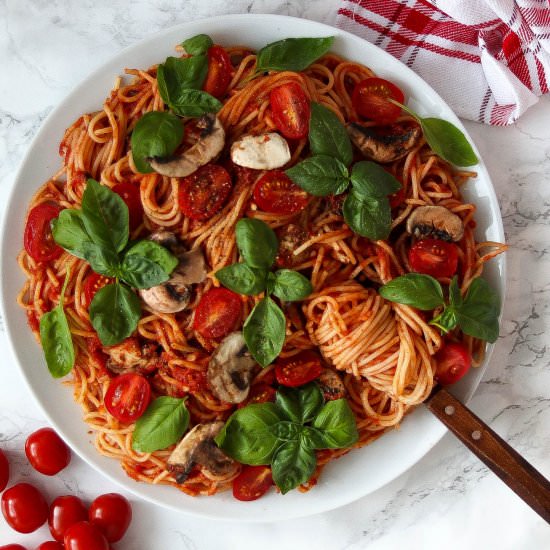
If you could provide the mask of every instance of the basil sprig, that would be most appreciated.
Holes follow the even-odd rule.
[[[294,301],[304,299],[312,292],[311,282],[298,272],[287,269],[281,269],[274,272],[270,271],[275,261],[278,249],[278,240],[273,230],[262,221],[245,217],[236,224],[236,243],[244,262],[231,265],[216,272],[216,277],[226,287],[235,292],[246,295],[257,295],[265,290],[266,296],[257,303],[244,323],[243,334],[247,347],[256,361],[264,367],[268,365],[279,355],[284,343],[286,328],[285,316],[281,309],[270,296],[272,294],[284,301]]]
[[[353,413],[346,399],[340,399],[324,403],[323,395],[316,383],[311,383],[299,388],[282,388],[277,391],[275,403],[251,404],[233,413],[215,440],[219,447],[227,454],[241,463],[252,465],[271,465],[274,482],[284,494],[309,480],[314,472],[317,463],[315,449],[348,448],[358,440],[358,431]]]
[[[189,412],[185,405],[185,399],[166,396],[161,396],[151,402],[143,415],[137,420],[132,437],[132,448],[137,452],[147,453],[166,448],[180,440],[188,427],[190,418]]]
[[[412,306],[422,310],[432,310],[443,305],[443,311],[429,322],[436,326],[444,333],[448,332],[458,326],[465,334],[490,342],[495,342],[499,335],[498,318],[500,311],[500,301],[497,294],[483,278],[476,278],[472,281],[464,298],[461,295],[456,276],[452,280],[449,287],[448,303],[446,303],[440,283],[435,278],[424,274],[410,273],[394,279],[379,289],[381,296],[390,301]]]
[[[52,221],[52,233],[55,241],[69,253],[87,261],[95,272],[115,278],[115,282],[105,286],[94,295],[89,310],[91,322],[102,343],[107,346],[116,344],[132,334],[136,328],[141,314],[140,300],[130,288],[150,288],[168,280],[171,273],[178,263],[178,259],[169,251],[157,243],[144,240],[135,242],[128,246],[129,230],[129,215],[128,208],[120,196],[105,186],[92,179],[88,179],[82,198],[82,210],[66,209],[62,211],[57,219]]]
[[[61,291],[58,305],[50,311],[46,313],[41,317],[39,326],[41,343],[43,348],[48,368],[53,377],[58,378],[65,376],[72,370],[75,360],[75,354],[74,347],[70,330],[63,306],[64,302],[64,296],[71,272],[67,270],[63,286]]]
[[[186,54],[191,55],[198,55],[205,54],[212,45],[213,47],[213,42],[212,38],[208,35],[204,34],[199,34],[185,40],[181,43],[182,48],[184,49]]]

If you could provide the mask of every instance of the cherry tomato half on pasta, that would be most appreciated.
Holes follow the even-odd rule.
[[[38,430],[29,435],[25,444],[25,452],[28,459],[33,468],[42,474],[52,476],[58,473],[68,465],[71,459],[71,453],[69,448],[54,430],[46,427]]]
[[[416,242],[410,249],[408,255],[409,263],[412,270],[418,273],[430,275],[437,278],[442,277],[451,277],[456,273],[458,264],[458,248],[456,244],[437,239],[428,238]]]
[[[88,512],[84,504],[78,497],[71,495],[58,496],[51,504],[49,512],[48,523],[50,532],[55,540],[62,542],[67,529],[77,522],[88,520]]]
[[[270,402],[274,402],[276,395],[276,390],[272,387],[264,383],[260,383],[253,386],[252,387],[247,398],[244,402],[238,404],[237,408],[243,408],[250,404],[254,404]]]
[[[437,382],[443,385],[453,384],[459,380],[467,373],[471,366],[471,357],[468,351],[463,345],[456,343],[447,343],[444,347],[437,352],[435,356],[436,368],[435,378]]]
[[[21,533],[29,533],[36,530],[46,522],[48,515],[48,506],[41,492],[34,486],[28,483],[19,483],[7,489],[2,495],[1,500],[1,506],[2,512],[8,524],[15,530]]]
[[[139,187],[128,182],[123,182],[114,186],[112,190],[122,198],[129,210],[129,226],[131,231],[135,230],[143,221],[144,209],[141,200]]]
[[[308,203],[308,193],[296,185],[283,171],[277,170],[273,170],[265,173],[258,181],[255,186],[253,194],[253,198],[260,210],[271,213],[287,215],[298,213],[304,209]]]
[[[314,352],[310,350],[305,350],[291,357],[279,360],[275,367],[275,374],[278,383],[285,386],[292,387],[301,386],[318,378],[322,371],[321,361],[318,355]]]
[[[99,529],[109,542],[117,542],[124,536],[130,524],[132,517],[132,510],[129,502],[124,496],[117,493],[108,493],[98,496],[92,503],[89,510],[89,519],[90,523]]]
[[[84,295],[84,307],[88,309],[96,293],[102,288],[108,284],[113,283],[115,279],[102,275],[92,272],[85,280],[83,289]]]
[[[86,521],[82,521],[72,525],[67,530],[64,537],[64,542],[65,550],[109,550],[109,543],[100,530]]]
[[[226,93],[231,80],[233,70],[229,56],[223,47],[216,45],[209,47],[207,54],[208,60],[208,70],[205,82],[203,86],[204,91],[219,99],[223,97]]]
[[[356,84],[353,91],[352,98],[352,104],[357,113],[361,116],[381,124],[388,124],[394,122],[399,116],[401,112],[401,108],[387,100],[390,98],[400,103],[404,103],[404,94],[398,87],[391,82],[381,78],[375,77],[370,77]]]
[[[300,139],[306,137],[308,133],[310,116],[310,103],[308,98],[300,85],[295,82],[289,82],[273,89],[270,93],[270,102],[273,121],[278,130],[287,138],[292,139]]]
[[[134,373],[127,373],[119,375],[111,380],[109,387],[104,398],[104,404],[110,414],[121,422],[127,423],[136,421],[145,411],[151,399],[151,389],[148,380],[141,375]]]
[[[24,247],[28,254],[37,262],[44,262],[53,260],[59,257],[64,250],[56,244],[53,238],[51,227],[51,221],[59,216],[62,209],[59,205],[49,202],[44,202],[31,209],[27,219],[24,231]]]
[[[266,493],[273,484],[271,469],[269,466],[244,466],[240,473],[233,481],[233,497],[242,501],[250,501],[258,499]]]
[[[225,288],[213,288],[206,293],[201,299],[195,311],[193,326],[194,329],[205,338],[221,338],[236,329],[241,317],[241,300],[238,294]]]

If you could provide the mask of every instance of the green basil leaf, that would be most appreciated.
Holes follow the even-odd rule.
[[[161,97],[165,103],[171,106],[178,100],[182,91],[189,89],[200,90],[204,83],[208,70],[208,60],[206,55],[194,55],[196,56],[186,58],[168,57],[163,64],[160,64],[157,69],[157,81]]]
[[[241,255],[246,263],[249,267],[267,270],[273,265],[278,251],[278,240],[273,230],[266,224],[259,220],[248,218],[242,218],[236,225],[235,231],[237,246]]]
[[[202,54],[206,53],[209,48],[214,44],[210,36],[204,34],[200,34],[192,37],[183,41],[181,45],[185,51],[186,54],[193,56]]]
[[[327,402],[323,407],[313,422],[313,427],[317,429],[321,433],[324,443],[322,448],[346,448],[352,446],[359,438],[355,417],[347,399],[343,398]]]
[[[309,480],[313,474],[317,463],[315,453],[301,437],[300,440],[289,441],[283,444],[277,451],[272,461],[272,474],[274,482],[281,491],[284,494]]]
[[[254,269],[243,263],[237,263],[223,268],[215,273],[217,279],[227,288],[237,293],[252,296],[261,293],[266,287],[266,280],[267,272],[262,269]]]
[[[275,284],[275,279],[276,281],[275,275],[272,271],[267,273],[266,282],[266,288],[265,293],[266,291],[266,296],[270,296],[273,292]]]
[[[472,147],[462,132],[458,128],[448,121],[437,118],[419,118],[426,140],[429,145],[440,157],[449,162],[458,166],[471,166],[478,163],[478,159]]]
[[[461,307],[463,303],[463,300],[460,289],[458,285],[458,280],[456,274],[452,279],[449,288],[449,301],[451,306],[456,307]]]
[[[386,239],[389,235],[391,227],[391,210],[388,198],[365,198],[356,193],[354,188],[348,193],[343,205],[343,213],[344,219],[349,227],[356,233],[372,240]]]
[[[446,306],[441,313],[432,319],[429,324],[436,326],[445,334],[452,330],[457,326],[458,322],[457,312],[455,308],[451,306]]]
[[[323,395],[318,385],[314,383],[310,383],[299,388],[293,388],[281,387],[276,394],[276,403],[284,415],[293,422],[304,424],[315,418],[323,405],[324,400]]]
[[[207,113],[216,113],[221,109],[222,103],[216,98],[204,91],[191,89],[180,90],[177,98],[169,105],[177,115],[188,117],[198,117]]]
[[[108,346],[117,344],[132,334],[136,329],[141,313],[141,306],[139,298],[130,289],[119,283],[112,283],[101,288],[94,296],[90,305],[89,312],[92,325],[96,331],[103,345]]]
[[[343,192],[347,186],[348,181],[348,171],[345,165],[339,159],[326,155],[317,155],[312,157],[308,158],[285,171],[288,177],[296,184],[309,193],[315,196],[325,196],[331,194],[337,194]]]
[[[336,115],[332,110],[318,103],[311,102],[311,115],[309,125],[309,140],[311,152],[315,155],[326,155],[334,157],[341,161],[345,166],[349,166],[353,159],[353,154],[351,141],[345,127]]]
[[[274,275],[273,294],[282,300],[287,301],[291,301],[302,300],[308,296],[313,290],[311,282],[303,275],[295,271],[287,269],[279,269]]]
[[[301,425],[288,421],[281,421],[271,426],[270,430],[273,435],[280,441],[288,441],[297,440],[300,436],[302,429]]]
[[[302,437],[309,447],[313,449],[323,449],[325,445],[325,440],[322,432],[316,428],[309,426],[304,426],[301,433]]]
[[[278,71],[293,71],[297,72],[305,69],[330,50],[335,37],[326,37],[322,38],[289,38],[268,44],[258,52],[256,72],[275,70]]]
[[[153,111],[145,114],[139,119],[135,126],[131,136],[131,143],[132,157],[137,169],[142,173],[149,173],[153,171],[146,159],[152,157],[166,157],[172,154],[180,144],[183,138],[183,125],[181,120],[173,114],[165,112]]]
[[[272,427],[283,420],[278,409],[274,403],[262,403],[260,404],[252,404],[236,411],[231,415],[220,432],[215,438],[216,443],[227,455],[244,464],[257,465],[269,464],[274,453],[281,443],[271,430]]]
[[[133,450],[144,453],[152,452],[166,448],[179,441],[189,426],[190,415],[185,405],[185,399],[162,396],[151,402],[142,416],[137,420],[132,437],[132,446]]]
[[[435,278],[424,274],[410,273],[402,276],[397,277],[380,288],[379,292],[382,297],[390,301],[411,306],[421,310],[432,310],[439,306],[444,304],[443,291],[439,282]]]
[[[39,326],[41,343],[45,356],[47,365],[51,375],[55,378],[59,378],[65,376],[72,370],[75,360],[75,352],[71,334],[67,319],[63,307],[63,300],[69,277],[69,271],[67,271],[64,283],[61,291],[59,304],[41,317]]]
[[[267,297],[261,300],[253,309],[243,326],[243,334],[247,347],[254,358],[261,366],[265,367],[271,363],[280,353],[284,343],[286,332],[286,322],[284,314],[271,298]]]
[[[355,164],[352,170],[351,177],[351,181],[354,191],[362,198],[367,198],[371,197],[378,198],[384,198],[393,193],[399,190],[402,186],[397,179],[380,165],[371,161],[362,161]]]

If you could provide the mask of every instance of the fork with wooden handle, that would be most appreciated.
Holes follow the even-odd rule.
[[[489,427],[458,400],[443,388],[437,387],[425,403],[430,411],[441,421],[481,460],[519,496],[548,523],[550,523],[550,482]]]

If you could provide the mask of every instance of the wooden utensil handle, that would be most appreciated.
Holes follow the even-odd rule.
[[[548,523],[550,523],[550,482],[538,471],[471,411],[444,389],[437,389],[426,403],[427,407],[480,459]]]

